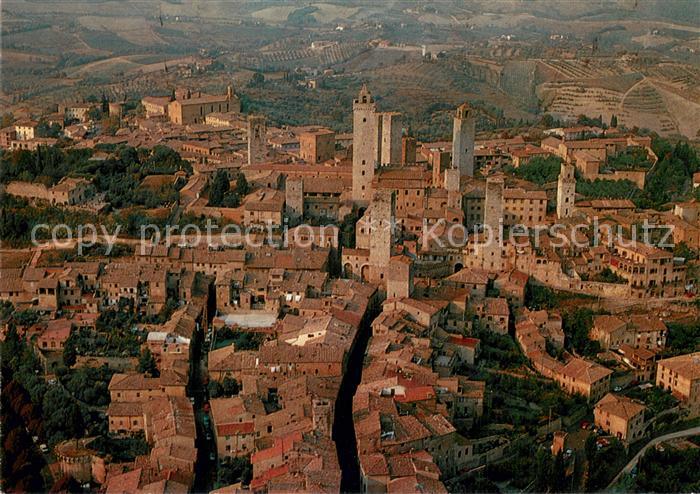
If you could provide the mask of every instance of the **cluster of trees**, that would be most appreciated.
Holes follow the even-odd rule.
[[[525,288],[524,302],[526,307],[531,310],[535,310],[552,309],[558,305],[558,298],[556,293],[548,287],[542,285],[538,285],[528,281]]]
[[[264,340],[265,336],[260,333],[241,331],[233,328],[225,327],[217,331],[216,338],[218,342],[224,342],[227,344],[233,343],[236,349],[241,351],[248,350],[257,350]]]
[[[586,439],[585,446],[585,455],[587,462],[587,474],[584,478],[584,490],[588,492],[598,492],[605,488],[626,462],[626,455],[624,446],[616,438],[609,438],[610,444],[600,449],[596,445],[597,435],[591,435]]]
[[[61,373],[60,381],[65,388],[71,395],[82,402],[92,406],[102,407],[108,405],[110,401],[108,386],[114,371],[105,366],[97,368],[83,367]]]
[[[230,377],[225,377],[221,382],[212,380],[208,383],[207,387],[210,398],[229,397],[238,395],[240,388],[238,381],[234,378]]]
[[[19,150],[3,154],[0,158],[0,182],[5,183],[16,180],[39,182],[49,186],[56,183],[65,176],[77,176],[94,177],[93,182],[98,192],[105,192],[107,201],[116,208],[138,205],[152,207],[177,200],[179,188],[185,183],[173,184],[155,192],[138,188],[140,183],[145,175],[158,174],[172,174],[179,170],[191,171],[191,164],[181,159],[179,154],[170,148],[163,146],[156,146],[152,150],[121,146],[115,148],[115,155],[103,161],[89,161],[93,151],[89,149],[63,149],[56,146],[41,147],[35,151]]]
[[[628,280],[625,278],[612,271],[609,267],[605,267],[601,272],[595,275],[592,279],[592,281],[602,282],[606,283],[623,284],[627,284]]]
[[[553,382],[535,376],[525,377],[517,377],[513,375],[497,373],[487,373],[486,378],[487,387],[491,390],[492,398],[486,417],[490,421],[512,424],[523,428],[534,435],[538,426],[542,425],[543,418],[569,415],[573,414],[585,405],[585,400],[578,396],[570,396],[565,393]]]
[[[113,462],[128,462],[132,461],[138,456],[148,454],[149,448],[144,436],[141,434],[128,437],[99,436],[88,445],[95,450],[101,455],[111,455]]]
[[[617,155],[608,157],[605,168],[613,170],[649,169],[652,166],[648,159],[646,150],[641,148],[630,148],[630,149]]]
[[[231,485],[240,481],[243,486],[248,486],[252,478],[253,471],[249,456],[242,456],[233,458],[219,465],[217,472],[217,481],[214,488],[218,488]]]
[[[6,213],[0,216],[0,238],[14,246],[26,245],[31,239],[31,231],[35,225],[44,224],[52,225],[61,224],[66,224],[75,232],[79,225],[92,224],[98,225],[105,223],[98,220],[97,216],[86,211],[78,211],[65,209],[53,206],[39,207],[32,206],[27,200],[15,197],[4,193],[0,198],[0,208]],[[51,237],[51,232],[43,228],[36,231],[36,239],[44,240]],[[66,234],[64,228],[56,232],[58,237],[62,237]]]
[[[678,142],[674,145],[665,139],[655,138],[652,142],[652,147],[659,159],[656,165],[648,175],[645,185],[643,207],[657,208],[669,202],[681,199],[692,189],[692,175],[700,169],[700,160],[695,149],[686,142]]]
[[[95,355],[113,357],[140,357],[140,348],[143,338],[138,332],[134,331],[135,325],[138,321],[138,316],[131,306],[126,305],[118,310],[109,310],[101,312],[96,322],[96,331],[84,327],[71,333],[64,345],[63,359],[66,366],[71,366],[75,364],[77,355]]]
[[[696,448],[681,450],[670,448],[661,451],[655,448],[649,448],[642,457],[639,463],[639,471],[635,481],[636,492],[699,492],[700,488],[700,449]]]
[[[700,351],[700,320],[695,322],[686,324],[678,323],[668,323],[668,333],[667,346],[664,352],[664,356],[672,356]]]
[[[243,197],[249,193],[250,187],[243,173],[239,173],[236,182],[235,188],[231,190],[227,172],[223,170],[218,170],[213,179],[210,187],[208,205],[216,207],[225,207],[234,208],[239,206]]]
[[[533,182],[539,185],[543,185],[550,182],[556,182],[560,173],[561,159],[556,156],[550,156],[546,157],[534,157],[527,162],[514,169],[514,172],[517,177]]]
[[[590,340],[588,336],[593,324],[593,317],[595,314],[591,309],[584,307],[577,307],[562,314],[562,325],[566,338],[567,344],[571,347],[578,353],[585,356],[594,356],[602,350],[598,341]]]
[[[533,442],[518,441],[514,444],[513,457],[509,461],[496,464],[490,464],[486,466],[486,476],[492,482],[509,481],[509,485],[521,490],[527,489],[536,492],[563,492],[567,490],[566,467],[562,454],[553,458],[548,449],[539,447]],[[489,482],[481,482],[487,486],[495,487]],[[496,489],[491,492],[500,492]]]
[[[138,370],[140,373],[149,375],[151,377],[158,377],[160,374],[157,365],[157,363],[150,349],[146,348],[142,352],[139,358],[138,366]]]
[[[631,199],[636,205],[642,199],[643,193],[634,182],[627,180],[615,180],[601,179],[597,178],[592,181],[578,178],[576,185],[576,192],[581,195],[587,198],[594,199],[606,198],[607,199]]]
[[[484,329],[479,329],[476,333],[477,337],[481,339],[481,353],[479,359],[486,365],[493,368],[506,369],[522,366],[526,361],[519,348],[512,338],[504,335],[497,334],[491,331]]]
[[[63,386],[57,384],[53,385],[47,384],[43,377],[43,371],[35,354],[25,342],[20,340],[14,325],[11,325],[6,338],[2,343],[1,354],[8,378],[15,381],[27,391],[33,405],[39,409],[43,419],[44,435],[47,441],[51,445],[70,438],[81,437],[87,433],[94,433],[98,425],[94,422],[88,409],[80,405]]]
[[[3,492],[40,492],[45,490],[43,479],[39,473],[45,465],[45,461],[38,451],[32,440],[32,434],[43,440],[44,434],[40,410],[32,403],[25,389],[16,381],[11,378],[11,372],[9,368],[3,366],[3,383],[1,396],[2,406],[2,419],[0,423],[0,429],[3,440],[0,458],[2,477],[0,484]]]
[[[655,136],[652,140],[652,147],[659,160],[647,175],[644,189],[640,190],[633,182],[627,180],[617,181],[597,179],[593,181],[578,180],[576,189],[578,193],[586,197],[593,198],[630,199],[640,208],[661,209],[670,202],[684,200],[692,190],[692,175],[700,169],[700,160],[695,149],[689,143],[680,141],[674,144],[664,139]],[[617,168],[626,168],[639,162],[640,157],[634,154],[628,155],[624,154],[611,159],[612,167]]]

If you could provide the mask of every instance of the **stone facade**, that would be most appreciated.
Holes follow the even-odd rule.
[[[475,118],[475,111],[468,104],[464,103],[457,110],[453,122],[452,162],[454,167],[460,170],[461,175],[470,176],[474,176],[474,150],[476,119]]]
[[[576,181],[574,176],[575,166],[566,163],[562,163],[557,185],[557,217],[560,219],[571,217],[574,205]]]
[[[266,126],[265,117],[252,115],[248,117],[248,128],[247,132],[248,136],[248,166],[259,163],[266,156]]]
[[[354,202],[363,205],[368,205],[372,196],[372,182],[376,165],[379,157],[379,139],[376,108],[373,97],[364,84],[353,104],[353,151],[352,198]]]

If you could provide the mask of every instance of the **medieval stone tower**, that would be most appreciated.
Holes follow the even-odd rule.
[[[333,404],[328,399],[314,398],[312,401],[312,420],[314,431],[321,436],[330,437],[332,432]]]
[[[492,271],[500,271],[502,268],[502,241],[501,225],[503,218],[503,209],[504,181],[503,177],[498,176],[487,178],[486,185],[484,211],[484,240],[486,243],[483,249],[484,257],[483,268]]]
[[[448,168],[444,173],[444,187],[447,191],[448,195],[447,205],[449,208],[461,210],[462,208],[462,198],[460,190],[460,170],[457,168]]]
[[[286,179],[285,190],[285,200],[286,212],[291,222],[295,222],[302,219],[304,211],[303,206],[303,178],[290,178],[292,177]]]
[[[397,112],[385,112],[381,114],[382,120],[381,158],[380,162],[382,166],[391,164],[396,165],[401,162],[402,152],[402,124],[401,113]]]
[[[368,205],[372,197],[372,182],[376,166],[379,160],[380,132],[376,107],[372,95],[364,84],[359,94],[353,103],[353,164],[352,197],[353,201],[362,205]]]
[[[476,121],[475,112],[466,102],[457,108],[453,122],[452,163],[454,167],[460,170],[461,175],[466,176],[474,176],[474,154],[475,132]]]
[[[391,253],[393,242],[393,235],[395,212],[395,195],[393,191],[382,189],[375,192],[373,198],[371,205],[371,214],[369,244],[369,281],[376,283],[385,283],[385,273],[391,259]]]
[[[562,162],[557,186],[557,217],[560,219],[571,217],[573,211],[575,196],[576,181],[575,176],[575,169],[574,165]]]
[[[411,165],[415,164],[416,160],[416,141],[415,137],[409,136],[404,136],[402,139],[402,148],[401,161],[402,165]]]
[[[412,259],[405,255],[400,255],[392,257],[386,272],[386,291],[387,299],[402,298],[410,297],[414,289],[414,264]]]
[[[252,115],[248,117],[248,165],[252,165],[261,162],[266,155],[266,126],[265,117]]]

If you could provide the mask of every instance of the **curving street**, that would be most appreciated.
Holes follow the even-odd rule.
[[[629,474],[637,464],[644,453],[651,447],[653,447],[662,442],[668,440],[692,436],[700,434],[700,426],[695,427],[667,434],[653,439],[642,448],[625,466],[613,479],[608,486],[608,490],[619,481],[623,474]]]

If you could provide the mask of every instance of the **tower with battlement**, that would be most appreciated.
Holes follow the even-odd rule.
[[[502,257],[503,240],[501,229],[503,218],[504,180],[501,176],[487,178],[486,185],[484,209],[484,220],[483,255],[484,255],[483,264],[484,269],[491,271],[501,271],[503,266]]]
[[[452,166],[460,170],[461,175],[470,177],[474,175],[474,149],[476,120],[475,111],[466,102],[457,108],[454,118],[453,123],[452,160]]]
[[[391,259],[393,240],[395,213],[395,196],[394,192],[386,189],[382,189],[375,191],[371,204],[369,244],[369,282],[385,284],[385,274]]]
[[[574,205],[576,184],[575,173],[575,169],[574,165],[562,162],[557,185],[557,202],[556,206],[557,216],[560,219],[569,218],[572,214]]]
[[[411,165],[415,164],[416,160],[416,141],[415,137],[409,136],[403,136],[402,139],[401,164],[404,165]]]
[[[303,219],[304,210],[303,189],[303,180],[301,177],[295,178],[290,177],[286,179],[285,188],[285,206],[287,215],[292,223]]]
[[[380,114],[382,118],[381,133],[381,155],[380,164],[383,166],[390,165],[396,165],[401,162],[402,152],[402,122],[401,113],[397,112],[385,112]]]
[[[352,179],[352,198],[355,203],[366,206],[372,198],[372,182],[375,170],[380,158],[380,119],[376,111],[376,105],[370,92],[364,84],[353,104],[353,148]]]
[[[247,131],[248,141],[248,165],[251,165],[259,163],[264,159],[267,154],[266,147],[266,132],[267,134],[265,116],[251,115],[248,118],[248,127]]]
[[[460,171],[456,168],[448,168],[444,173],[444,188],[446,189],[448,196],[447,205],[449,208],[462,210],[462,197],[460,189]]]

